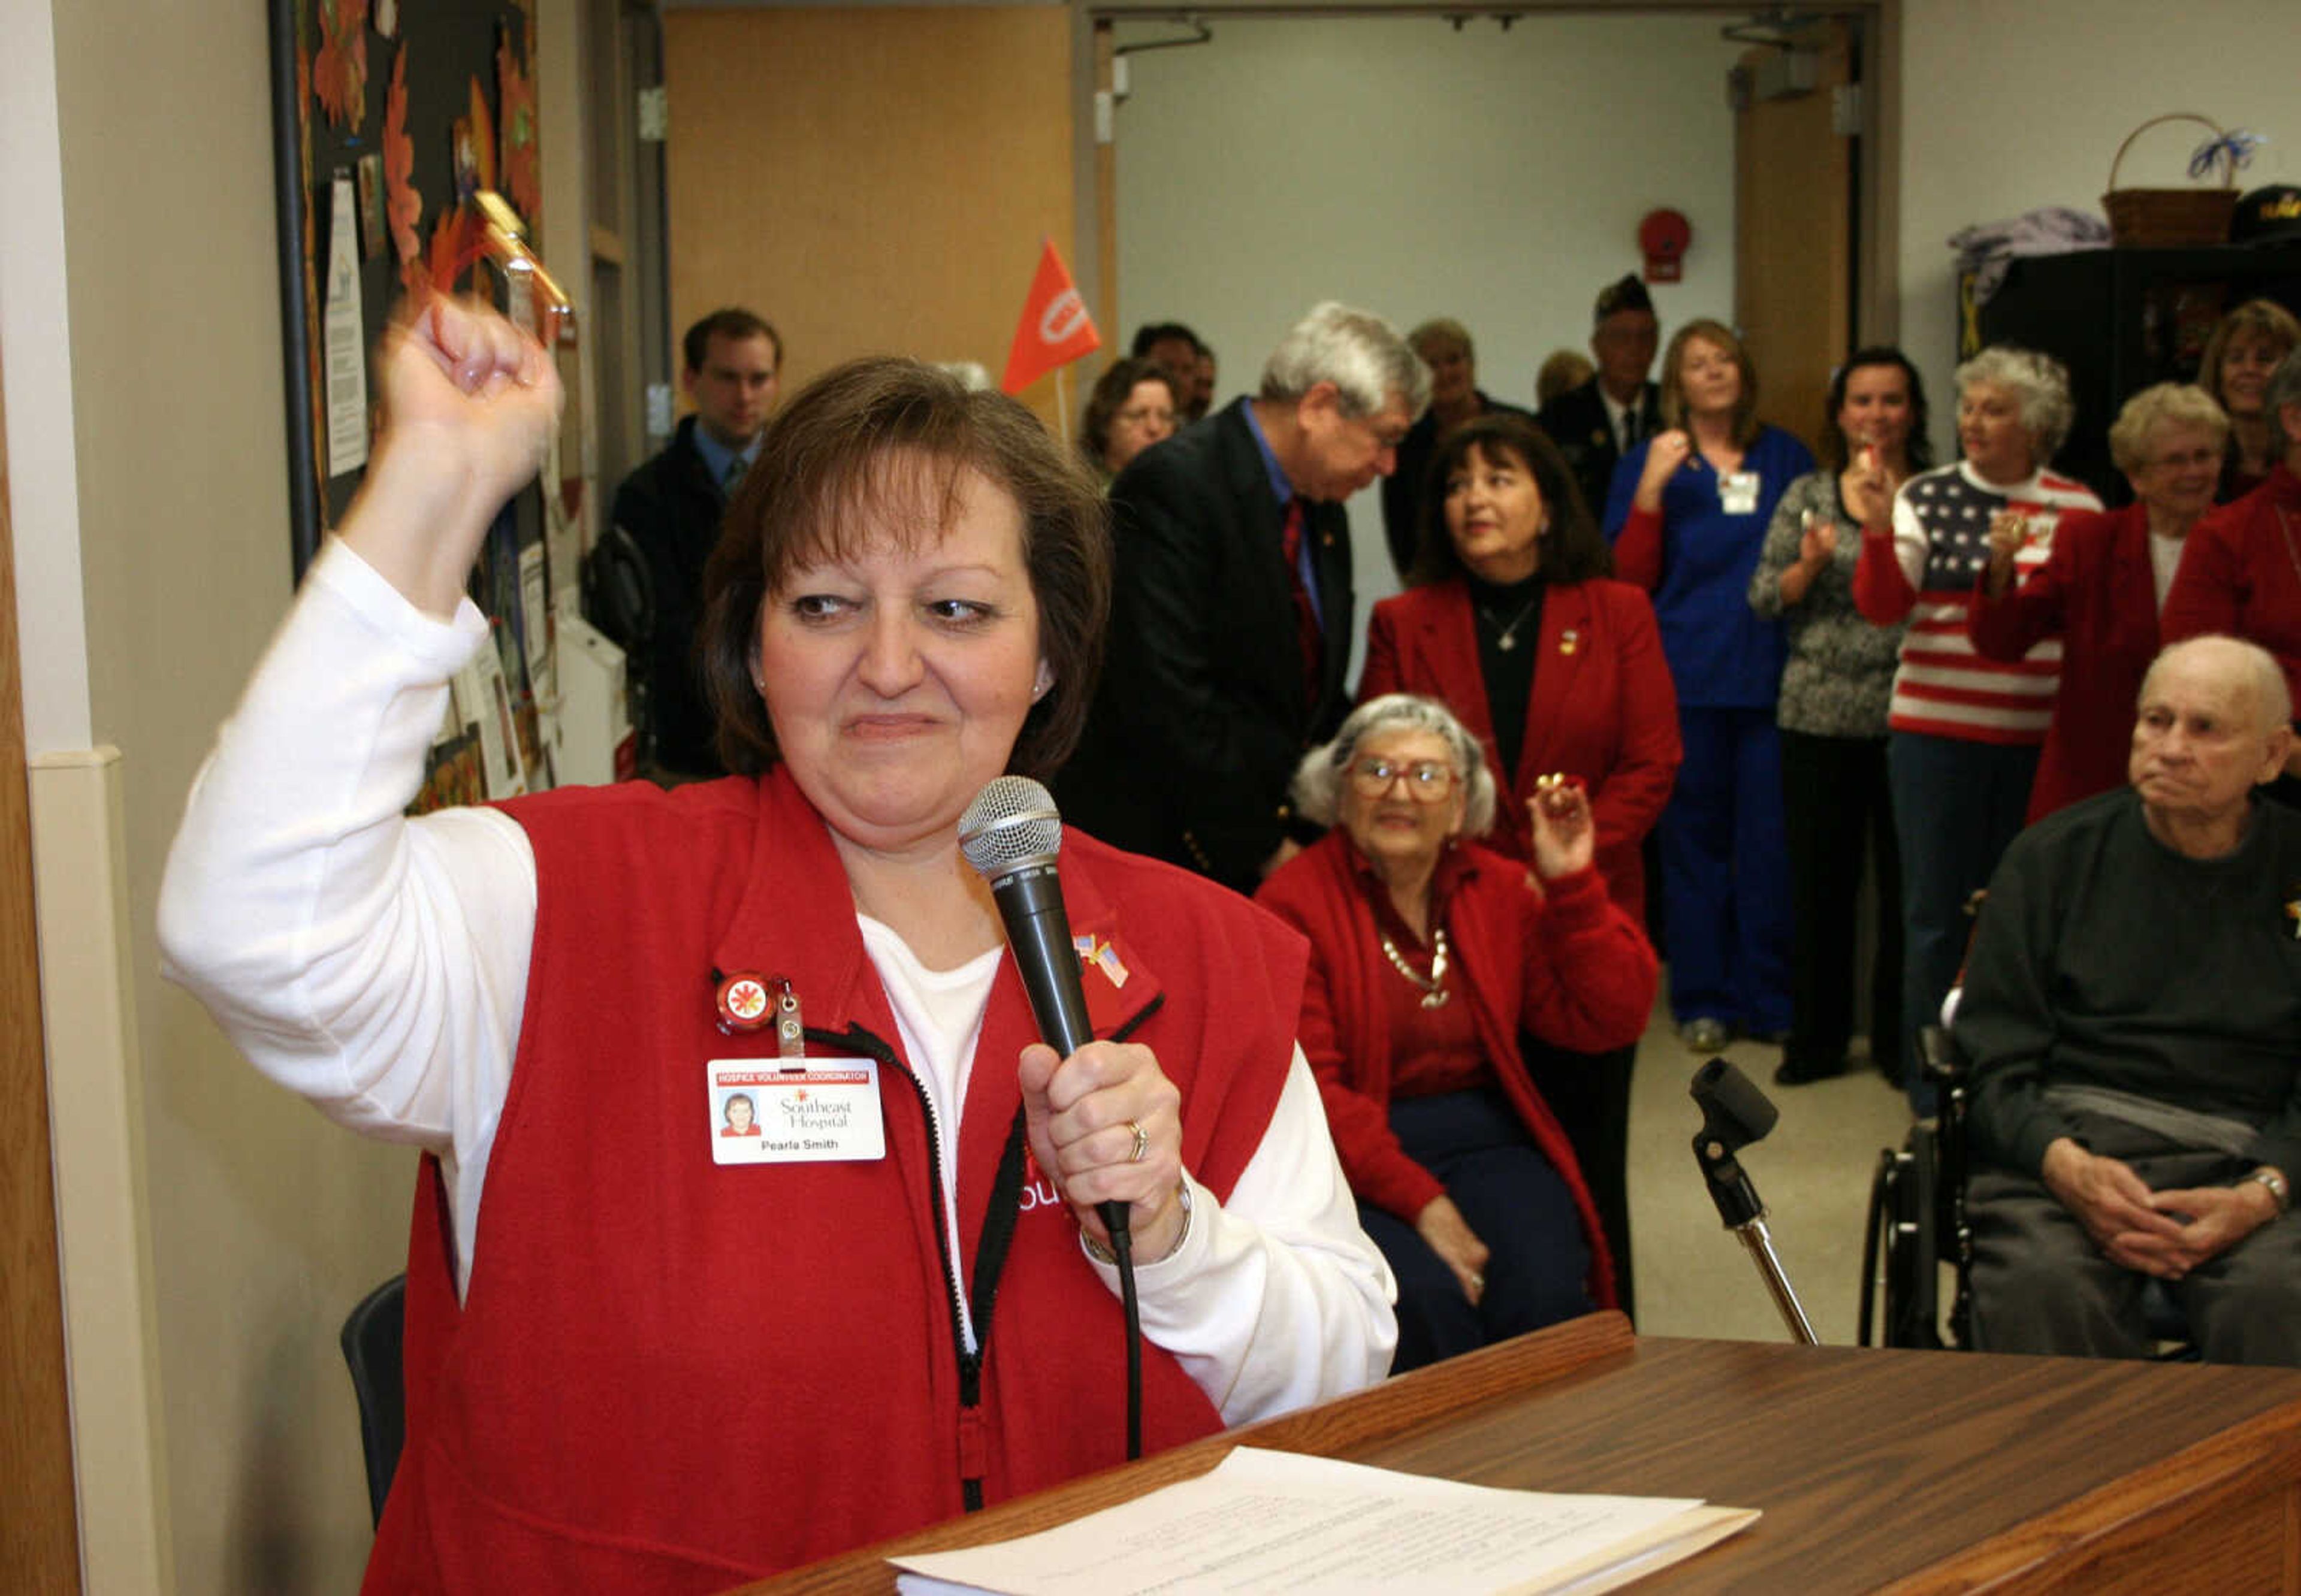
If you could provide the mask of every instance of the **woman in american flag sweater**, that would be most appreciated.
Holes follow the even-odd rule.
[[[1905,1024],[1918,1028],[1937,1013],[1960,964],[1965,940],[1962,905],[1987,883],[2004,847],[2021,829],[2058,685],[2061,642],[2043,640],[2017,661],[1995,661],[1978,655],[1966,633],[1976,576],[1987,565],[1992,526],[2018,531],[2023,541],[2014,563],[2021,576],[2045,562],[2061,514],[2101,505],[2085,485],[2045,469],[2073,420],[2066,372],[2057,360],[2023,349],[1987,348],[1956,371],[1961,462],[1912,477],[1895,498],[1890,523],[1866,524],[1853,585],[1857,608],[1880,625],[1907,621],[1889,707],[1889,779],[1902,853]],[[1931,1112],[1930,1091],[1914,1074],[1919,1050],[1905,1042],[1906,1080],[1914,1109]]]

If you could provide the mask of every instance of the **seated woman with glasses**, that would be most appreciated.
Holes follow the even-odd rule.
[[[1312,948],[1298,1038],[1311,1064],[1363,1224],[1399,1281],[1397,1373],[1615,1303],[1611,1263],[1596,1215],[1566,1136],[1527,1073],[1519,1049],[1521,1031],[1558,1047],[1594,1053],[1627,1045],[1642,1032],[1656,991],[1656,958],[1640,930],[1611,897],[1594,865],[1596,828],[1587,794],[1572,777],[1543,787],[1528,799],[1532,868],[1468,840],[1493,825],[1497,790],[1477,740],[1442,703],[1397,693],[1360,705],[1330,743],[1305,756],[1293,785],[1299,814],[1334,829],[1268,879],[1257,898],[1309,935]]]

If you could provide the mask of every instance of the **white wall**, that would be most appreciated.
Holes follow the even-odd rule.
[[[1695,233],[1684,282],[1653,289],[1664,328],[1697,314],[1731,315],[1733,273],[1732,128],[1724,77],[1740,48],[1720,39],[1719,18],[1534,16],[1505,31],[1488,20],[1456,30],[1442,18],[1212,21],[1213,43],[1129,55],[1131,96],[1117,113],[1118,306],[1109,331],[1122,344],[1144,320],[1183,320],[1218,350],[1222,398],[1253,388],[1269,347],[1312,302],[1335,297],[1380,312],[1403,330],[1432,315],[1454,315],[1475,335],[1481,387],[1498,398],[1530,406],[1539,363],[1560,346],[1586,350],[1597,288],[1638,265],[1636,222],[1659,205],[1684,211]],[[1379,494],[1370,489],[1351,504],[1361,609],[1395,588],[1380,535]],[[1173,29],[1120,28],[1117,42],[1173,34]]]
[[[336,1334],[349,1307],[404,1261],[414,1156],[341,1132],[254,1074],[189,998],[160,980],[152,921],[163,860],[195,767],[289,599],[290,570],[265,12],[246,0],[36,0],[0,6],[0,198],[10,219],[0,251],[0,297],[41,945],[83,1539],[90,1596],[353,1590],[372,1541],[355,1408]],[[584,237],[574,0],[540,0],[538,84],[552,259],[576,259]],[[141,1382],[152,1375],[156,1400],[94,1400],[88,1382]]]
[[[1932,399],[1937,457],[1954,455],[1953,392],[1956,323],[1952,255],[1945,240],[1960,228],[2053,204],[2098,211],[2120,141],[2150,115],[2184,110],[2266,134],[2272,142],[2238,177],[2241,190],[2272,182],[2301,183],[2301,6],[2289,0],[2221,0],[2180,11],[2146,0],[1904,0],[1900,266],[1902,343],[1922,370]],[[2143,133],[2125,163],[2121,186],[2181,187],[2188,155],[2206,134],[2193,124],[2169,124]],[[2079,425],[2105,426],[2109,417],[2080,418]]]

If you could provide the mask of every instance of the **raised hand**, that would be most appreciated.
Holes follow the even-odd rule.
[[[1874,445],[1865,447],[1841,478],[1841,490],[1848,514],[1864,528],[1884,530],[1891,522],[1894,489]]]
[[[1661,495],[1669,480],[1684,465],[1694,447],[1690,435],[1682,429],[1672,429],[1658,433],[1651,439],[1634,502],[1638,509],[1657,512],[1661,509]]]
[[[1099,1243],[1109,1239],[1095,1207],[1105,1200],[1128,1203],[1134,1258],[1144,1264],[1167,1257],[1179,1238],[1184,1216],[1176,1191],[1181,1175],[1179,1094],[1149,1047],[1095,1040],[1065,1059],[1044,1043],[1031,1044],[1019,1055],[1018,1072],[1028,1144],[1040,1169],[1061,1189],[1083,1229]],[[1141,1157],[1135,1157],[1138,1125],[1142,1132]]]
[[[1527,802],[1531,825],[1533,856],[1537,875],[1544,882],[1556,881],[1590,867],[1594,859],[1594,820],[1586,789],[1578,776],[1544,777]]]
[[[434,295],[403,307],[378,351],[385,422],[364,485],[344,525],[343,539],[419,606],[439,614],[453,613],[489,522],[510,496],[537,473],[558,414],[563,395],[554,363],[537,342],[487,307]]]
[[[2003,508],[1993,515],[1987,531],[1988,560],[1987,589],[1993,597],[2002,596],[2011,582],[2015,566],[2015,556],[2028,538],[2028,517],[2021,511]]]

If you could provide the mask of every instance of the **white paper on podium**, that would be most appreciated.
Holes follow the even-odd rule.
[[[1756,1510],[1707,1507],[1697,1500],[1537,1493],[1468,1485],[1330,1459],[1239,1447],[1211,1472],[1036,1535],[971,1550],[892,1558],[904,1596],[990,1592],[1007,1596],[1256,1596],[1267,1592],[1388,1595],[1407,1589],[1514,1596],[1555,1592],[1595,1596],[1698,1551],[1754,1522]]]

